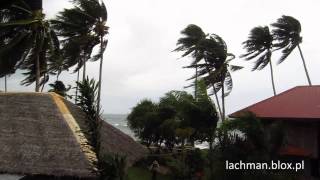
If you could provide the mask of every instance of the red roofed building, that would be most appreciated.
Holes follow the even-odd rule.
[[[280,121],[284,122],[285,131],[284,144],[282,148],[280,149],[279,154],[289,156],[299,157],[310,160],[309,166],[312,176],[319,178],[320,150],[320,86],[298,86],[272,97],[235,112],[228,116],[232,118],[240,117],[249,112],[253,113],[264,122],[271,123],[276,121]]]
[[[258,117],[263,118],[292,119],[300,120],[304,121],[308,120],[309,121],[320,121],[320,86],[298,86],[272,97],[252,105],[248,107],[234,113],[229,116],[232,117],[236,117],[240,115],[245,111],[249,111],[255,113]]]

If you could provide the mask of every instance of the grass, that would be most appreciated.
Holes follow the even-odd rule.
[[[150,180],[152,179],[152,175],[150,171],[148,169],[144,169],[139,167],[131,167],[130,169],[129,167],[128,174],[128,180]],[[170,178],[170,176],[159,175],[158,173],[157,180],[172,180],[172,178]]]

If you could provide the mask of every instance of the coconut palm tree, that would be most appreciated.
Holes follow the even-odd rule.
[[[277,42],[273,44],[277,51],[278,50],[282,49],[282,55],[279,60],[279,64],[283,62],[291,53],[297,46],[303,63],[303,65],[308,82],[310,86],[312,85],[306,65],[306,64],[300,45],[301,41],[302,43],[302,38],[300,34],[301,32],[301,25],[299,21],[293,17],[283,15],[282,17],[277,20],[278,21],[272,24],[272,25],[275,29],[272,31],[274,38]]]
[[[71,88],[70,84],[67,88],[62,81],[56,80],[58,81],[56,81],[53,83],[49,84],[50,88],[48,92],[54,92],[62,96],[63,97],[72,99],[71,98],[73,97],[67,94],[67,93]]]
[[[194,59],[191,63],[191,65],[195,65],[202,59],[199,59],[201,55],[199,54],[199,50],[197,47],[200,41],[206,38],[206,34],[203,32],[201,28],[195,25],[191,24],[181,31],[181,34],[185,37],[181,37],[179,40],[178,38],[177,47],[174,51],[183,51],[186,53],[182,54],[182,57],[192,54],[192,55]],[[198,68],[199,67],[195,66],[195,80],[193,85],[195,86],[194,95],[196,99],[197,97],[197,85],[198,75],[197,77]]]
[[[207,36],[199,26],[192,24],[191,24],[181,31],[181,34],[184,36],[179,39],[178,38],[177,47],[174,51],[176,51],[180,52],[180,51],[184,52],[181,57],[185,57],[190,55],[194,59],[193,60],[189,66],[186,67],[191,67],[196,69],[196,72],[194,77],[190,78],[191,79],[195,79],[195,83],[193,84],[195,87],[195,97],[196,99],[197,89],[197,83],[199,75],[198,70],[198,65],[200,61],[204,60],[205,52],[205,47],[204,45],[206,41]],[[221,109],[218,97],[216,93],[214,93],[219,113],[221,116]],[[211,72],[211,70],[207,68],[201,72],[206,73]],[[215,92],[215,90],[214,85],[212,85],[212,86]]]
[[[263,69],[269,64],[270,69],[272,86],[274,95],[276,95],[276,91],[275,87],[273,69],[271,58],[273,45],[273,37],[269,30],[270,29],[266,26],[262,27],[263,26],[259,26],[252,29],[250,33],[247,41],[243,42],[244,48],[246,49],[247,53],[240,56],[241,57],[246,59],[244,60],[249,60],[256,59],[255,64],[252,69],[253,71],[257,70],[261,70]]]
[[[62,47],[63,57],[67,60],[68,67],[76,66],[76,72],[83,66],[83,79],[86,79],[86,62],[89,60],[95,61],[100,60],[99,74],[98,91],[98,96],[97,107],[100,108],[101,85],[102,79],[103,54],[105,50],[107,45],[107,41],[104,36],[108,33],[108,27],[106,26],[107,16],[107,12],[106,7],[104,3],[97,0],[73,0],[74,7],[70,9],[66,9],[58,14],[55,20],[51,21],[51,22],[57,33],[62,39]],[[100,49],[98,53],[93,55],[92,50],[98,45]]]
[[[46,78],[40,78],[46,74],[48,69],[47,67],[49,61],[55,61],[57,53],[59,49],[58,41],[54,32],[47,21],[45,20],[45,16],[42,12],[42,0],[27,1],[19,0],[5,8],[0,10],[0,41],[4,42],[0,48],[0,77],[14,73],[17,69],[21,69],[25,71],[24,75],[28,76],[21,83],[25,85],[29,85],[36,81],[35,91],[39,92],[41,84],[42,83],[46,82]]]
[[[213,91],[212,94],[217,94],[221,89],[221,98],[222,104],[221,119],[224,120],[225,118],[225,99],[231,92],[233,87],[233,83],[231,73],[232,72],[239,70],[243,68],[242,66],[232,65],[230,63],[235,57],[233,54],[228,52],[227,46],[224,40],[219,36],[215,34],[210,34],[207,39],[203,41],[201,46],[204,47],[205,56],[204,57],[204,62],[206,63],[196,65],[200,68],[198,75],[202,76],[206,83],[208,87],[212,86]],[[188,66],[191,67],[193,66]]]

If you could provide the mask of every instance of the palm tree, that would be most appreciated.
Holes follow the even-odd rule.
[[[232,72],[239,70],[243,68],[242,66],[231,65],[230,63],[235,57],[233,54],[228,52],[227,46],[224,40],[219,36],[215,34],[212,34],[204,41],[202,46],[205,48],[205,54],[204,59],[206,63],[197,65],[202,68],[200,75],[207,75],[203,77],[208,86],[212,86],[213,90],[213,94],[217,94],[221,90],[222,109],[221,114],[221,119],[225,121],[225,99],[231,92],[233,87],[233,83],[231,73]]]
[[[191,54],[194,59],[191,63],[191,65],[196,65],[201,59],[201,55],[199,51],[198,45],[200,41],[206,38],[206,34],[203,32],[201,28],[195,25],[191,24],[181,31],[181,34],[185,36],[178,39],[177,45],[178,47],[173,51],[185,51],[185,53],[181,56],[184,57]],[[195,66],[195,80],[193,85],[195,86],[194,95],[196,99],[197,97],[197,92],[198,68],[199,67]]]
[[[63,56],[66,60],[69,68],[70,67],[77,65],[76,72],[83,66],[83,79],[86,79],[86,63],[89,59],[93,61],[100,60],[99,75],[97,108],[100,108],[102,74],[103,58],[103,54],[105,50],[107,45],[107,41],[104,36],[108,33],[108,27],[106,26],[107,16],[107,12],[105,4],[103,2],[99,2],[99,0],[73,0],[75,7],[70,9],[66,9],[58,14],[55,20],[51,21],[51,22],[57,33],[62,39],[62,46]],[[99,44],[100,49],[98,53],[94,55],[92,55],[93,48]]]
[[[55,61],[56,54],[59,50],[59,47],[56,36],[49,24],[45,19],[45,15],[42,12],[42,0],[26,1],[20,0],[1,10],[0,15],[0,41],[4,42],[0,48],[0,77],[14,73],[17,69],[21,69],[27,71],[23,74],[28,76],[21,83],[25,85],[29,85],[36,81],[35,91],[39,92],[41,84],[42,83],[46,82],[46,78],[40,78],[47,73],[47,63],[50,61]]]
[[[7,76],[5,75],[4,79],[5,77],[5,92],[7,92]]]
[[[241,57],[246,59],[244,60],[249,60],[256,59],[255,64],[252,70],[254,71],[256,70],[260,70],[264,69],[269,63],[270,69],[272,86],[274,95],[276,95],[275,83],[274,82],[273,68],[271,59],[273,44],[273,37],[269,30],[270,29],[266,26],[262,27],[263,26],[259,26],[252,29],[250,33],[247,41],[243,42],[244,48],[246,49],[247,53],[240,56]]]
[[[47,92],[54,92],[62,96],[62,97],[69,98],[71,99],[72,97],[66,93],[71,89],[71,88],[70,84],[67,88],[62,81],[56,80],[58,81],[56,81],[53,83],[48,85],[52,88]]]
[[[180,32],[183,36],[182,38],[178,39],[177,46],[177,48],[173,51],[182,51],[184,52],[181,57],[185,57],[189,55],[193,58],[193,60],[188,68],[189,67],[195,68],[196,70],[195,76],[189,79],[195,79],[195,83],[193,84],[195,87],[195,96],[197,93],[197,83],[199,75],[198,69],[198,65],[204,58],[205,54],[205,50],[203,45],[206,40],[207,36],[199,26],[193,24],[189,24],[185,29]],[[219,113],[221,116],[221,109],[218,97],[216,93],[214,93]],[[209,73],[212,71],[207,68],[202,72],[205,73]],[[212,83],[212,86],[215,92],[215,90],[214,85]]]
[[[275,29],[274,28],[273,33],[274,39],[278,42],[274,44],[274,47],[278,50],[282,49],[282,55],[278,62],[279,64],[285,60],[291,53],[296,47],[298,47],[307,79],[310,86],[312,85],[306,65],[304,57],[301,49],[300,44],[302,42],[302,38],[300,34],[301,32],[301,26],[300,22],[296,19],[290,16],[287,16],[283,15],[282,17],[277,20],[277,22],[272,24],[272,25]]]

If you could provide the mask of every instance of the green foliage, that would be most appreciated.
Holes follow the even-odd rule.
[[[49,84],[49,85],[52,89],[49,90],[49,92],[54,92],[62,96],[63,97],[70,98],[70,99],[73,97],[67,94],[67,93],[71,88],[70,84],[68,88],[66,88],[66,87],[62,81],[56,81],[52,84]]]
[[[203,79],[207,87],[208,88],[212,87],[214,91],[210,94],[214,94],[217,102],[219,112],[222,119],[224,119],[225,115],[225,109],[224,98],[230,94],[233,87],[233,83],[230,71],[235,71],[243,68],[244,67],[231,65],[229,64],[235,57],[234,55],[228,52],[227,46],[224,40],[219,36],[215,34],[205,34],[199,26],[193,25],[188,25],[185,29],[181,31],[182,37],[178,39],[176,51],[183,52],[182,57],[190,55],[193,59],[192,63],[185,68],[195,68],[197,73],[188,80],[192,80],[195,79],[195,83],[189,86],[196,86],[198,78]],[[221,110],[217,92],[221,90],[222,92],[222,110]],[[197,88],[195,88],[195,92],[197,92]]]
[[[155,103],[149,100],[143,100],[134,107],[128,117],[128,124],[138,138],[144,143],[148,145],[148,146],[152,144],[159,146],[164,143],[165,146],[171,151],[175,145],[183,145],[187,142],[203,141],[209,140],[213,142],[214,131],[216,127],[218,119],[216,111],[209,97],[206,92],[204,85],[199,85],[199,96],[197,100],[191,95],[183,91],[170,91],[160,98],[160,103]]]
[[[208,154],[208,158],[212,163],[212,167],[216,167],[211,169],[211,176],[220,179],[259,179],[263,178],[274,179],[281,179],[284,175],[280,173],[267,170],[238,171],[234,170],[226,170],[225,165],[226,159],[230,162],[239,162],[240,160],[243,162],[271,162],[272,159],[277,159],[277,153],[283,142],[283,124],[264,124],[253,114],[249,113],[242,118],[225,121],[217,131],[217,144]]]
[[[273,37],[267,26],[261,27],[263,26],[259,26],[252,29],[250,33],[249,37],[247,41],[243,42],[244,47],[247,51],[247,53],[240,56],[241,57],[246,59],[244,60],[251,60],[257,58],[257,59],[254,66],[252,70],[261,70],[271,62],[271,58],[273,43]]]
[[[283,15],[282,17],[277,20],[278,21],[272,24],[274,28],[272,32],[272,36],[273,35],[276,42],[274,46],[276,50],[282,50],[282,55],[278,62],[279,63],[283,62],[291,53],[302,41],[302,37],[300,35],[301,30],[301,26],[300,22],[296,19],[290,16],[287,16]]]
[[[126,176],[126,158],[127,157],[116,154],[114,155],[106,155],[101,158],[100,162],[100,166],[103,167],[100,171],[101,171],[101,180],[124,180]]]
[[[203,174],[204,176],[205,162],[205,158],[202,152],[198,149],[197,149],[189,151],[185,152],[185,151],[177,157],[173,157],[169,158],[167,163],[170,168],[172,172],[172,175],[175,180],[191,180],[197,178],[198,173],[199,174]]]
[[[51,65],[60,57],[59,50],[59,42],[55,33],[46,19],[45,21],[45,15],[36,7],[41,6],[41,2],[31,3],[21,0],[15,2],[6,8],[0,10],[0,77],[14,73],[17,69],[21,69],[25,71],[23,74],[27,76],[21,83],[24,85],[29,85],[35,81],[37,82],[36,90],[39,90],[40,85],[48,81],[48,74],[52,69]]]
[[[69,9],[64,9],[63,11],[59,12],[55,19],[51,21],[51,23],[55,30],[58,36],[62,38],[61,42],[62,46],[62,50],[63,56],[65,60],[66,66],[65,68],[69,68],[77,65],[76,72],[90,59],[94,61],[98,60],[102,55],[106,48],[107,40],[102,39],[108,32],[108,27],[105,25],[107,20],[107,12],[106,7],[104,3],[96,0],[73,0],[74,7]],[[99,53],[93,53],[93,48],[98,45],[101,45]]]
[[[134,132],[136,136],[140,138],[143,142],[149,145],[153,142],[154,142],[156,137],[157,137],[157,132],[153,130],[157,130],[157,125],[159,125],[158,120],[159,122],[157,115],[158,109],[158,105],[155,104],[149,100],[144,100],[137,104],[139,105],[134,107],[132,111],[129,115],[127,119],[128,119],[128,125]]]
[[[86,124],[88,125],[88,129],[86,133],[89,135],[89,141],[92,146],[98,151],[99,147],[98,148],[99,136],[98,138],[99,132],[99,128],[100,116],[97,111],[96,104],[97,85],[94,79],[89,80],[88,76],[84,81],[80,82],[75,82],[77,83],[80,95],[77,98],[77,105],[85,112],[87,116],[87,120]]]

